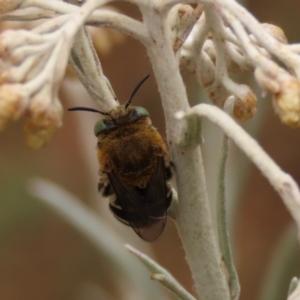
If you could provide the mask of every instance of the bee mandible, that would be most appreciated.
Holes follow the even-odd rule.
[[[95,124],[94,133],[98,140],[97,147],[97,154],[100,168],[99,169],[100,180],[97,188],[105,197],[109,197],[109,207],[116,219],[126,225],[131,226],[136,233],[144,240],[150,242],[158,238],[163,231],[166,223],[168,209],[172,199],[171,187],[169,181],[171,177],[171,162],[167,147],[158,131],[153,126],[148,112],[145,108],[131,105],[132,99],[140,87],[149,78],[149,74],[138,83],[125,105],[119,105],[108,112],[102,112],[93,108],[79,107],[70,108],[69,111],[75,111],[80,110],[100,113],[104,116]]]

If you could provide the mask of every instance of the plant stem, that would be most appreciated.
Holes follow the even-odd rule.
[[[173,52],[167,30],[164,26],[164,14],[148,7],[142,11],[145,24],[152,24],[149,27],[150,41],[146,46],[156,79],[162,102],[166,120],[167,132],[172,158],[174,162],[176,171],[176,181],[178,190],[179,206],[177,224],[179,232],[186,254],[187,260],[192,272],[197,292],[202,299],[207,300],[230,299],[226,277],[221,268],[221,258],[217,246],[216,237],[213,229],[210,209],[208,199],[204,171],[200,149],[199,147],[180,148],[175,142],[177,140],[180,130],[179,122],[175,119],[175,112],[179,110],[185,110],[189,107],[185,88],[180,73],[177,61]]]

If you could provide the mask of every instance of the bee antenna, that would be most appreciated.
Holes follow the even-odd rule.
[[[110,114],[106,112],[102,112],[98,110],[92,108],[84,107],[72,107],[74,108],[69,108],[68,111],[86,111],[99,113],[103,115],[108,115]]]
[[[127,109],[130,104],[132,100],[132,99],[141,86],[150,76],[150,74],[149,74],[141,80],[134,89],[131,95],[129,100],[125,105],[125,109]]]

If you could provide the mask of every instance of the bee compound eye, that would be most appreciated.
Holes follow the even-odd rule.
[[[107,120],[101,120],[97,122],[94,127],[94,133],[96,137],[100,135],[101,133],[112,129],[116,127],[115,123],[113,121]]]
[[[109,126],[107,124],[104,120],[101,120],[97,122],[94,127],[94,133],[96,137],[104,131],[107,130]]]
[[[134,108],[134,112],[132,117],[134,121],[135,120],[136,120],[143,117],[149,117],[149,113],[145,108],[137,106],[137,107]]]

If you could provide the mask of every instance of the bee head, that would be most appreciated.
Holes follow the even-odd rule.
[[[121,125],[135,122],[143,118],[149,117],[149,113],[145,108],[137,106],[131,106],[131,102],[134,96],[144,82],[148,79],[150,75],[145,76],[137,85],[134,89],[128,101],[125,105],[120,105],[108,112],[102,112],[98,110],[92,108],[82,107],[74,107],[67,110],[70,111],[79,111],[77,110],[85,111],[94,112],[102,114],[104,117],[95,124],[94,129],[94,133],[96,137],[105,132],[112,130]]]
[[[94,131],[95,136],[97,137],[101,134],[107,132],[116,128],[122,125],[133,123],[145,118],[149,117],[149,113],[148,112],[145,108],[137,106],[130,106],[127,108],[124,106],[119,106],[110,111],[108,116],[106,116],[95,124]]]

